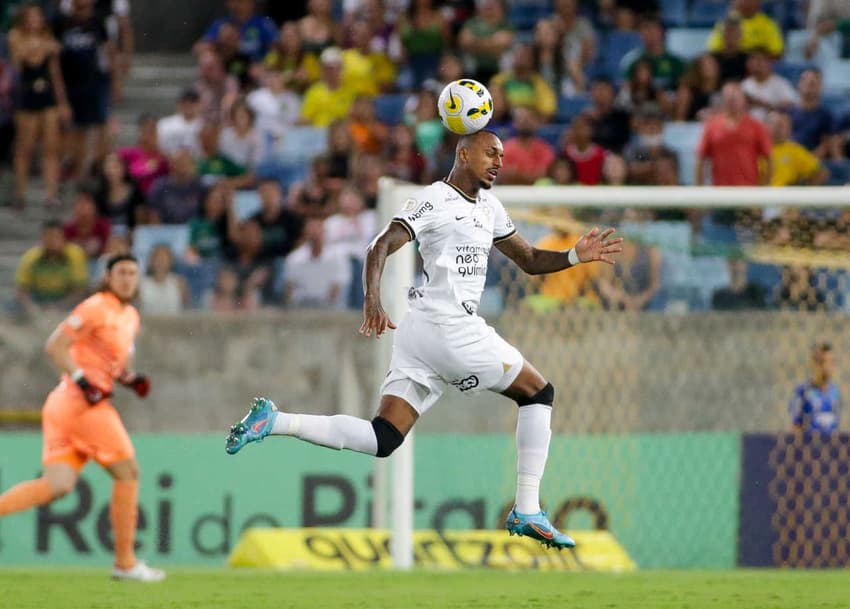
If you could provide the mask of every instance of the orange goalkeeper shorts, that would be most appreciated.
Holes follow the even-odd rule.
[[[49,394],[42,411],[42,427],[44,440],[42,461],[44,465],[65,463],[80,471],[89,459],[93,459],[102,466],[108,466],[117,462],[134,457],[135,453],[131,440],[117,411],[107,399],[94,406],[90,405],[77,386],[64,382]]]

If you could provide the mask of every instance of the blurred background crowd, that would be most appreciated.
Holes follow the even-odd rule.
[[[22,218],[34,207],[47,210],[40,241],[20,257],[7,307],[25,311],[70,306],[96,286],[106,255],[133,250],[146,265],[139,300],[143,313],[175,313],[189,308],[245,312],[263,307],[360,308],[363,250],[379,229],[375,209],[381,175],[421,184],[446,176],[452,164],[456,138],[440,125],[435,101],[445,83],[465,76],[487,84],[496,108],[490,127],[503,137],[506,157],[499,184],[604,186],[609,185],[843,185],[850,180],[850,2],[843,0],[318,0],[281,3],[229,0],[192,49],[195,76],[184,83],[169,115],[141,114],[134,125],[119,123],[114,113],[129,97],[124,85],[134,68],[134,32],[130,0],[4,0],[0,17],[0,173],[6,173],[1,201]],[[494,258],[482,311],[499,311],[518,302],[537,310],[576,306],[622,310],[694,310],[786,307],[801,310],[846,310],[850,288],[843,265],[807,261],[813,251],[848,252],[850,216],[838,210],[697,211],[681,208],[656,211],[553,210],[519,218],[523,234],[547,248],[569,248],[587,222],[615,222],[631,239],[622,261],[613,272],[587,268],[531,282]],[[769,249],[790,248],[792,259],[778,262]],[[130,146],[117,143],[128,129],[135,130]],[[755,257],[752,245],[768,250]]]

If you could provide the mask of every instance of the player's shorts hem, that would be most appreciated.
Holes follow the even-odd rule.
[[[78,472],[84,468],[89,458],[78,453],[63,453],[65,454],[60,454],[43,457],[42,461],[42,465],[47,466],[60,464],[64,464],[70,466]]]
[[[518,362],[510,366],[510,367],[495,385],[489,388],[489,390],[500,394],[510,387],[522,371],[524,364],[524,360],[522,357]]]

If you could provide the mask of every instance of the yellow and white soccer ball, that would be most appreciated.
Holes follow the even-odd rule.
[[[456,134],[467,135],[485,128],[491,119],[493,112],[493,103],[490,93],[484,85],[477,81],[470,79],[461,79],[449,83],[440,94],[438,101],[438,111],[442,122],[445,127]]]

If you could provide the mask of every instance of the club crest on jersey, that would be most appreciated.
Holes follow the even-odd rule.
[[[411,211],[416,207],[417,203],[417,201],[413,198],[408,198],[405,202],[405,203],[402,209],[403,212],[407,212]]]
[[[471,375],[465,378],[454,380],[450,384],[456,387],[459,391],[464,392],[475,388],[479,386],[479,381],[478,377],[474,375]]]
[[[407,215],[406,218],[409,222],[413,222],[423,217],[426,213],[434,210],[433,204],[427,201],[426,201],[414,212]]]

